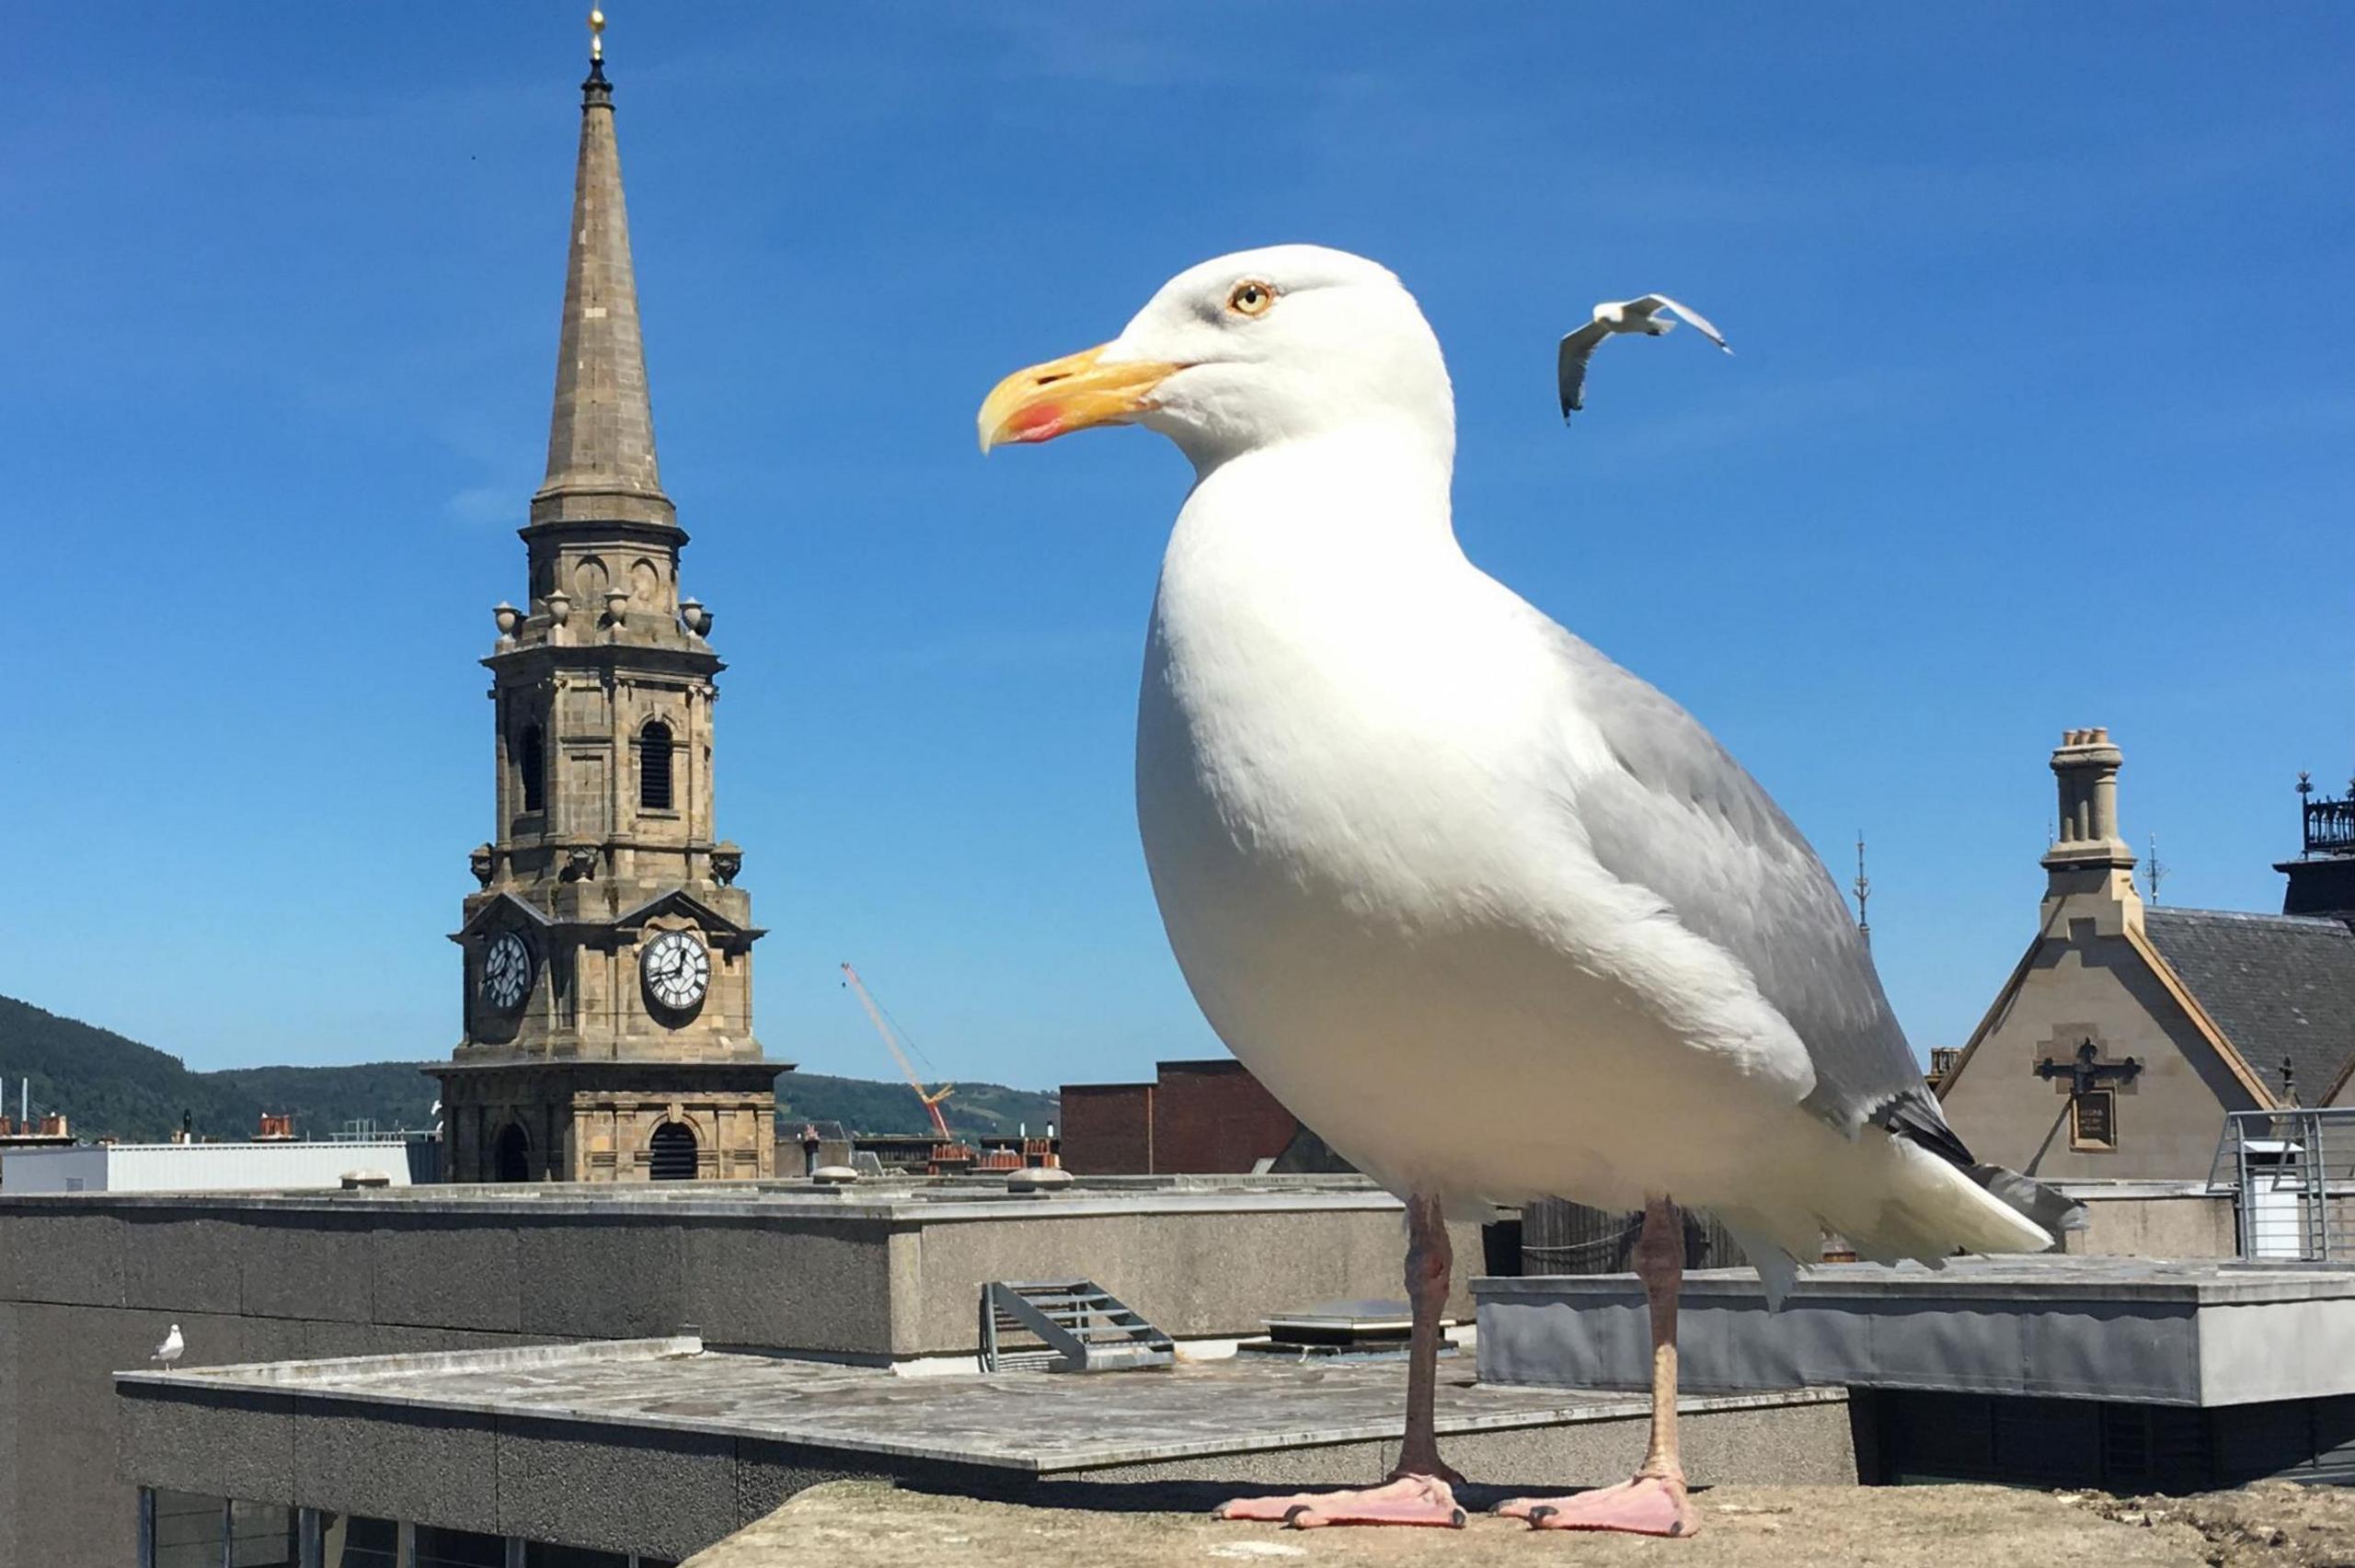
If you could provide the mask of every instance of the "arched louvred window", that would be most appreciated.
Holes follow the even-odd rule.
[[[640,731],[640,808],[665,812],[673,808],[672,770],[674,747],[671,729],[660,720],[651,720]]]
[[[693,1180],[696,1177],[697,1140],[691,1127],[682,1123],[667,1122],[653,1131],[649,1140],[649,1177],[656,1181]]]
[[[543,732],[537,724],[524,726],[518,738],[517,763],[522,784],[522,809],[526,812],[536,812],[545,809],[546,785],[546,757]]]
[[[494,1146],[491,1180],[500,1183],[522,1183],[529,1180],[528,1139],[521,1125],[511,1121],[500,1131]]]

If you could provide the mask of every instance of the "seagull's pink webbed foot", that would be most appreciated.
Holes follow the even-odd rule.
[[[1682,1539],[1696,1535],[1701,1524],[1681,1476],[1643,1474],[1625,1482],[1556,1498],[1515,1498],[1497,1506],[1499,1515],[1525,1519],[1533,1528],[1611,1531]]]
[[[1376,1488],[1233,1500],[1213,1510],[1214,1518],[1276,1521],[1300,1530],[1337,1525],[1383,1525],[1465,1528],[1467,1520],[1448,1482],[1433,1476],[1402,1475]]]

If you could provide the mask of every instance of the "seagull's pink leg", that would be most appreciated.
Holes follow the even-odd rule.
[[[1452,1277],[1453,1253],[1441,1204],[1435,1196],[1413,1196],[1407,1202],[1410,1235],[1404,1280],[1411,1311],[1407,1415],[1399,1457],[1391,1475],[1431,1477],[1450,1485],[1461,1485],[1465,1479],[1441,1460],[1436,1437],[1434,1402],[1441,1326]]]
[[[1405,1281],[1412,1314],[1406,1425],[1398,1460],[1386,1484],[1373,1489],[1234,1500],[1214,1510],[1214,1518],[1275,1520],[1299,1529],[1340,1524],[1433,1526],[1462,1528],[1467,1520],[1451,1488],[1463,1479],[1440,1459],[1435,1433],[1434,1402],[1440,1325],[1452,1274],[1452,1250],[1438,1199],[1419,1194],[1407,1199],[1409,1236]]]
[[[1498,1506],[1497,1513],[1525,1519],[1535,1528],[1603,1530],[1681,1538],[1695,1535],[1701,1523],[1689,1500],[1677,1444],[1676,1419],[1677,1378],[1676,1318],[1684,1257],[1681,1218],[1665,1196],[1648,1200],[1645,1225],[1636,1253],[1637,1270],[1646,1288],[1653,1345],[1652,1399],[1649,1444],[1642,1464],[1633,1480],[1618,1484],[1557,1498],[1515,1498]]]

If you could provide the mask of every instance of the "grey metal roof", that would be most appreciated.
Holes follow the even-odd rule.
[[[2280,1095],[2284,1059],[2292,1064],[2296,1096],[2303,1104],[2318,1104],[2355,1053],[2355,930],[2332,918],[2271,915],[2165,907],[2146,907],[2143,925],[2148,939],[2269,1091]]]

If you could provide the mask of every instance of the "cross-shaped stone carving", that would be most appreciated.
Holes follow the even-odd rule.
[[[2039,1061],[2033,1070],[2037,1076],[2050,1080],[2066,1077],[2071,1080],[2069,1093],[2074,1100],[2107,1084],[2130,1082],[2141,1072],[2142,1064],[2132,1056],[2116,1062],[2097,1060],[2098,1049],[2094,1040],[2088,1036],[2081,1042],[2071,1061],[2065,1063],[2049,1057]]]

